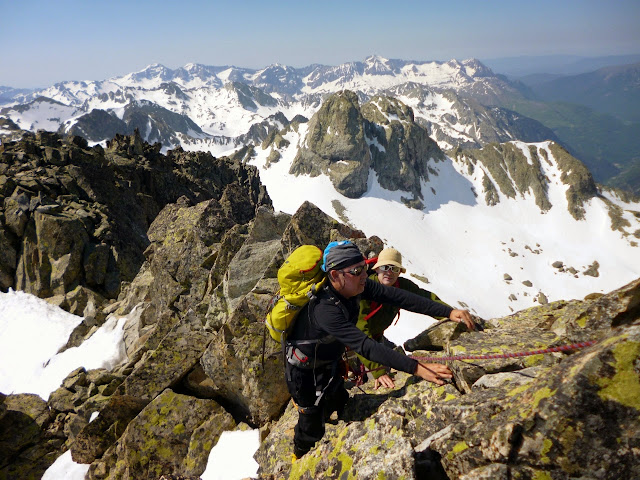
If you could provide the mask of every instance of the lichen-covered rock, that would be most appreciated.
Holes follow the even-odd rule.
[[[451,344],[451,354],[507,353],[579,341],[596,340],[596,344],[571,352],[453,363],[454,383],[439,387],[404,374],[396,374],[396,390],[373,390],[369,384],[350,390],[351,397],[342,419],[328,422],[326,435],[310,452],[292,465],[288,462],[297,415],[292,407],[272,426],[256,455],[263,477],[314,478],[327,472],[327,478],[377,478],[378,472],[397,478],[471,479],[556,478],[633,479],[640,473],[638,446],[640,442],[640,377],[638,373],[640,354],[639,280],[608,294],[581,301],[562,302],[530,309],[508,317],[487,321],[483,332],[463,332]],[[378,445],[370,444],[368,438],[378,439]],[[389,465],[387,459],[403,457]],[[474,383],[473,379],[483,372],[482,378]]]
[[[23,243],[23,254],[19,263],[16,276],[16,288],[43,298],[68,292],[76,288],[81,282],[83,274],[83,257],[85,245],[89,243],[89,236],[81,220],[72,215],[48,210],[41,207],[33,213],[33,223],[27,226]]]
[[[55,435],[51,426],[55,417],[54,413],[50,410],[46,402],[37,395],[31,394],[24,394],[6,395],[0,394],[0,478],[10,479],[14,478],[38,480],[59,454],[63,453],[64,439]]]
[[[340,224],[311,204],[304,203],[292,217],[285,218],[264,212],[259,213],[243,244],[229,261],[224,278],[214,291],[208,316],[208,325],[214,318],[220,326],[200,361],[202,367],[218,394],[237,408],[239,414],[244,415],[254,424],[262,425],[279,415],[290,397],[284,381],[281,346],[270,337],[264,324],[269,302],[278,289],[277,270],[291,251],[300,245],[311,244],[322,247],[335,238],[350,238],[364,240],[362,233]]]
[[[117,395],[112,395],[107,402],[100,410],[99,414],[94,420],[86,425],[77,435],[70,448],[74,462],[89,464],[102,456],[106,450],[114,444],[122,434],[128,424],[149,402],[136,397]]]
[[[451,341],[457,338],[467,328],[460,324],[449,321],[444,321],[426,329],[415,337],[406,341],[403,345],[406,351],[427,350],[440,350],[449,346]]]
[[[117,443],[104,454],[100,460],[93,463],[87,476],[90,479],[107,479],[130,478],[155,480],[164,474],[180,474],[188,476],[198,476],[204,472],[210,450],[214,447],[223,431],[232,429],[236,426],[233,418],[213,400],[199,399],[165,390],[140,412],[129,424]]]
[[[640,410],[640,381],[637,371],[637,363],[640,356],[640,323],[612,332],[611,336],[586,350],[568,358],[531,382],[505,391],[505,397],[493,401],[491,405],[479,404],[473,417],[456,422],[449,434],[432,442],[430,447],[442,455],[442,463],[450,478],[457,478],[492,463],[507,464],[511,478],[528,478],[537,475],[541,478],[574,478],[588,472],[595,478],[612,478],[629,479],[638,477],[640,466],[636,451],[640,437],[637,421]]]
[[[98,145],[90,149],[82,137],[62,137],[56,134],[43,132],[36,135],[27,132],[19,141],[5,143],[0,154],[2,168],[0,214],[3,218],[0,242],[6,244],[0,262],[0,277],[3,289],[18,288],[43,297],[67,293],[81,284],[108,299],[117,298],[121,281],[132,281],[144,260],[143,253],[149,244],[147,229],[162,208],[184,196],[194,203],[210,199],[219,200],[222,210],[242,223],[248,223],[258,205],[270,205],[270,200],[255,168],[227,158],[216,159],[209,154],[185,152],[180,149],[172,150],[165,156],[160,153],[160,144],[150,145],[142,141],[138,133],[130,136],[118,136],[110,141],[106,150]]]

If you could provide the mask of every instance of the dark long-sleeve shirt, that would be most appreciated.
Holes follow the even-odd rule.
[[[369,301],[365,299],[361,299],[359,316],[357,324],[358,329],[362,330],[366,335],[380,342],[384,332],[393,322],[401,307]],[[448,305],[432,292],[422,289],[412,281],[403,277],[399,277],[394,287],[399,288],[448,306]],[[385,369],[381,369],[379,363],[371,361],[360,355],[361,361],[371,373],[375,379],[387,373]],[[378,275],[374,274],[369,277],[373,282],[379,282]],[[434,317],[440,319],[447,317]]]
[[[398,288],[388,287],[367,278],[363,294],[347,299],[338,294],[330,285],[318,293],[317,298],[305,306],[298,316],[293,330],[288,339],[292,343],[313,361],[327,362],[339,359],[346,347],[375,362],[409,373],[414,373],[418,362],[383,345],[372,339],[356,327],[360,306],[360,300],[364,299],[386,304],[399,306],[403,309],[436,317],[440,316],[449,317],[452,308]],[[304,343],[305,340],[320,340],[320,342]]]

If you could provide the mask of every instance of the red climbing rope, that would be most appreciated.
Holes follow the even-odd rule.
[[[493,359],[522,357],[550,353],[576,350],[590,346],[596,343],[596,341],[588,341],[543,349],[524,352],[507,353],[497,354],[471,355],[463,355],[432,357],[424,357],[412,356],[410,357],[419,361],[430,363],[463,360],[472,360]]]

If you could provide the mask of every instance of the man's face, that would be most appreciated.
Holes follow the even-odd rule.
[[[338,290],[340,294],[346,298],[350,298],[363,292],[367,277],[367,269],[364,261],[362,261],[339,270],[334,270],[335,273],[332,277],[339,288]]]
[[[378,276],[379,283],[388,286],[393,286],[396,282],[401,272],[399,268],[394,266],[386,265],[375,269]]]

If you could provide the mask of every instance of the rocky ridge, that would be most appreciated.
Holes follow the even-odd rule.
[[[15,121],[25,130],[44,129],[82,135],[91,142],[104,142],[116,133],[129,134],[138,127],[148,142],[160,141],[167,148],[195,145],[200,149],[219,150],[228,146],[238,148],[248,144],[242,137],[249,135],[252,127],[269,116],[293,111],[309,117],[319,108],[327,96],[345,88],[358,92],[365,101],[376,95],[401,96],[406,103],[411,96],[428,96],[437,104],[451,102],[452,113],[447,115],[429,101],[420,108],[414,104],[418,119],[431,127],[434,138],[446,148],[461,145],[479,147],[491,141],[515,138],[525,141],[556,139],[552,132],[533,120],[521,121],[517,115],[493,108],[513,97],[520,98],[524,95],[519,89],[475,60],[440,62],[412,62],[371,57],[362,62],[353,62],[335,67],[316,65],[301,69],[275,65],[259,70],[191,65],[175,71],[159,65],[152,65],[139,72],[99,82],[65,82],[28,95],[18,92],[0,111],[0,115]],[[46,119],[29,120],[25,112],[50,111]],[[238,113],[240,121],[229,125],[224,119],[229,108]],[[244,131],[238,132],[239,125],[244,125]],[[218,76],[224,71],[224,81]]]
[[[19,289],[43,298],[56,297],[59,305],[68,305],[72,312],[82,315],[89,296],[94,302],[117,298],[123,282],[130,282],[137,274],[144,260],[144,253],[150,243],[147,232],[152,221],[164,207],[182,197],[193,202],[215,199],[220,208],[230,213],[233,223],[245,223],[258,205],[270,205],[270,200],[254,169],[228,159],[217,160],[208,154],[183,152],[180,148],[163,155],[158,144],[151,145],[142,141],[138,133],[127,137],[117,136],[104,148],[97,146],[89,148],[85,139],[78,136],[64,138],[56,134],[41,131],[34,135],[27,133],[18,141],[0,145],[0,241],[2,245],[0,260],[0,288],[5,291],[9,288]],[[235,206],[244,197],[248,205],[242,208]]]
[[[12,228],[24,222],[26,232],[41,217],[60,216],[93,242],[100,237],[118,260],[126,254],[114,240],[88,228],[86,212],[103,212],[110,226],[120,223],[145,235],[140,258],[132,255],[130,278],[119,268],[117,299],[95,305],[101,316],[127,315],[124,339],[127,361],[109,371],[76,369],[47,400],[29,394],[0,394],[0,477],[39,478],[58,455],[70,449],[75,461],[91,465],[87,479],[200,477],[211,449],[225,429],[260,427],[262,443],[257,455],[261,478],[372,478],[387,477],[428,478],[633,478],[640,473],[638,419],[640,336],[640,280],[609,294],[552,303],[497,319],[486,319],[483,332],[467,333],[446,322],[405,345],[418,356],[435,355],[427,350],[473,354],[531,350],[584,341],[598,342],[574,353],[561,353],[452,364],[456,381],[440,388],[405,374],[396,374],[398,388],[392,391],[350,388],[351,399],[344,417],[330,420],[325,438],[303,459],[290,465],[291,437],[296,415],[284,383],[280,346],[271,340],[262,322],[277,286],[276,271],[288,253],[300,244],[324,245],[332,240],[350,238],[368,255],[381,251],[383,242],[332,219],[307,202],[293,215],[273,212],[265,193],[250,169],[233,160],[177,151],[164,156],[136,136],[117,137],[108,149],[89,148],[81,140],[42,133],[2,147],[5,194],[4,230],[10,239],[20,238]],[[107,295],[104,283],[86,283],[87,261],[78,275],[65,274],[47,288],[67,297],[76,288]],[[101,192],[103,176],[110,195],[128,198],[129,214],[110,215],[116,207],[103,198],[82,192]],[[66,243],[63,258],[85,259],[86,242]],[[56,229],[40,230],[45,237],[31,247],[48,253],[51,239],[61,236]],[[45,269],[50,255],[32,255],[33,270]],[[77,199],[55,194],[60,184],[74,186]],[[80,175],[85,164],[94,165],[100,175]]]
[[[304,174],[315,176],[322,174],[328,175],[337,191],[350,198],[358,198],[367,192],[370,168],[376,172],[378,181],[383,188],[411,192],[412,198],[405,199],[405,203],[422,209],[422,193],[421,180],[429,179],[429,162],[444,160],[444,154],[429,136],[426,130],[415,122],[412,109],[395,98],[376,96],[361,106],[357,95],[353,92],[346,90],[327,98],[320,109],[309,121],[306,137],[291,166],[290,173],[297,175]],[[262,148],[268,148],[271,143],[263,143]],[[282,147],[275,144],[274,151]]]

